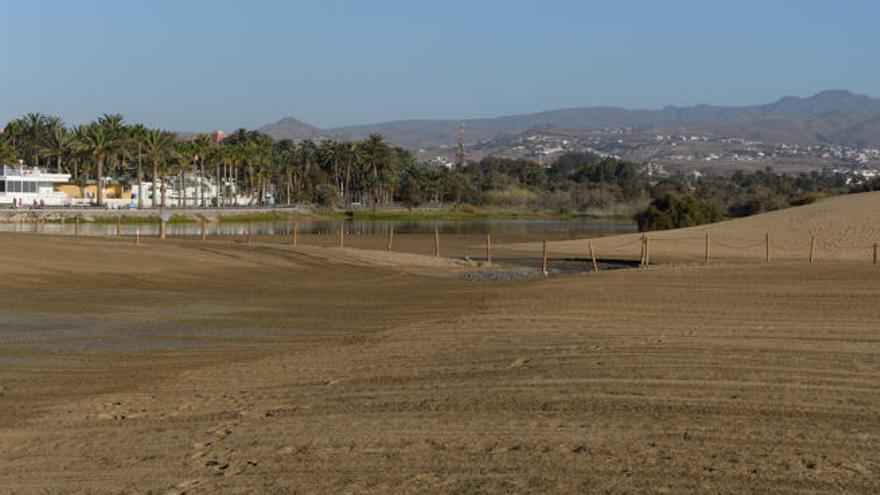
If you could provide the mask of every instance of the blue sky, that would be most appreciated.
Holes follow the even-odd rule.
[[[83,123],[104,112],[122,112],[128,120],[176,130],[253,127],[290,115],[322,127],[408,118],[459,118],[493,116],[576,106],[610,105],[636,108],[707,103],[736,105],[767,102],[788,94],[806,96],[823,89],[843,88],[880,97],[880,70],[875,51],[880,45],[880,1],[793,1],[702,1],[428,0],[203,1],[193,0],[0,0],[0,121],[33,111],[62,115],[70,123]]]

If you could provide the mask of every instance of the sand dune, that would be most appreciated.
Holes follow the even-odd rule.
[[[467,263],[416,255],[306,246],[300,249],[268,243],[156,241],[137,249],[126,239],[6,235],[0,243],[0,302],[0,493],[153,493],[184,494],[245,493],[876,493],[880,492],[880,291],[876,269],[864,262],[747,264],[731,263],[580,274],[500,284],[423,275],[467,268]],[[740,243],[771,224],[792,241],[808,232],[844,232],[852,242],[867,240],[870,228],[838,225],[858,201],[876,204],[878,196],[865,194],[710,227]],[[558,242],[576,253],[584,242]],[[799,224],[783,231],[786,216]]]
[[[765,259],[765,235],[770,234],[771,256],[772,260],[804,261],[809,257],[811,237],[816,237],[815,260],[828,260],[871,261],[874,243],[880,242],[880,191],[829,198],[813,204],[697,227],[649,233],[651,257],[654,262],[698,262],[704,259],[706,233],[710,238],[710,257],[715,260],[760,261]],[[641,234],[628,234],[619,236],[597,238],[592,240],[599,256],[639,259]],[[552,256],[587,256],[589,240],[573,240],[552,242]],[[512,251],[535,253],[540,249],[534,244],[505,246]]]

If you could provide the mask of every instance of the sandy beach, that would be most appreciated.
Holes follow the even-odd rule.
[[[402,254],[381,252],[381,238],[339,250],[308,241],[294,250],[282,240],[260,239],[251,247],[244,242],[148,239],[138,248],[128,239],[7,234],[0,238],[0,301],[0,493],[696,493],[878,493],[880,478],[880,269],[871,264],[869,247],[880,238],[880,193],[836,197],[811,205],[704,227],[651,234],[658,239],[684,239],[673,250],[656,241],[655,265],[648,269],[571,273],[512,282],[465,281],[459,274],[482,269],[459,259],[433,259],[426,236],[399,239]],[[638,234],[594,240],[602,256],[638,257]],[[557,241],[551,247],[560,255],[585,256],[588,240]],[[540,252],[539,242],[498,247],[499,256]],[[451,254],[480,253],[479,243],[463,239],[449,244]],[[764,236],[768,230],[778,246],[771,263],[762,262]],[[708,265],[701,264],[706,231],[719,242]],[[810,265],[802,249],[816,235],[822,249]]]

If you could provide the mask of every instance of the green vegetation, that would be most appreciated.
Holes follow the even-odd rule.
[[[650,186],[651,195],[654,199],[651,205],[636,216],[641,229],[653,230],[696,225],[718,221],[726,217],[741,217],[811,203],[827,196],[859,191],[848,186],[843,176],[822,176],[816,173],[794,175],[776,174],[770,169],[748,174],[738,171],[730,177],[718,177],[689,181],[680,176],[664,180]]]
[[[157,224],[161,223],[161,219],[159,215],[138,216],[114,215],[105,215],[101,216],[89,216],[89,222],[99,224],[116,224],[117,222],[128,225],[143,224]],[[197,217],[176,214],[170,216],[166,223],[171,224],[186,224],[198,221]],[[87,221],[85,218],[81,217],[83,221]]]
[[[653,201],[646,210],[636,216],[640,231],[670,229],[695,226],[719,221],[723,219],[723,214],[719,208],[693,195],[682,195],[675,193],[666,193],[665,195]]]
[[[206,134],[185,141],[172,133],[125,123],[121,115],[105,114],[89,125],[67,128],[59,117],[31,114],[9,122],[0,138],[0,160],[8,163],[20,158],[28,165],[43,166],[69,172],[81,189],[108,176],[126,184],[152,180],[158,193],[152,195],[150,207],[168,206],[166,187],[179,187],[195,176],[208,177],[223,186],[209,199],[204,188],[190,198],[177,193],[177,206],[187,207],[187,200],[218,207],[233,204],[233,198],[245,198],[253,205],[306,203],[319,207],[330,217],[338,210],[353,210],[356,218],[397,219],[423,219],[561,217],[577,215],[610,218],[637,218],[644,228],[657,229],[748,215],[808,203],[825,196],[850,192],[844,177],[825,177],[815,173],[790,176],[769,170],[693,180],[678,175],[657,181],[645,175],[634,163],[587,153],[565,153],[547,168],[528,160],[491,157],[450,168],[432,167],[418,162],[409,151],[388,145],[378,134],[356,142],[272,140],[268,135],[240,129],[216,145]],[[274,220],[290,216],[281,212],[225,216],[220,221]],[[880,189],[880,180],[860,187]],[[145,207],[143,194],[138,197],[138,207]],[[104,202],[100,193],[96,203]]]
[[[218,221],[227,223],[254,222],[262,222],[281,221],[300,218],[307,218],[311,219],[320,218],[331,218],[335,215],[343,218],[343,214],[332,214],[306,215],[299,213],[280,211],[261,211],[259,212],[246,212],[238,214],[222,215],[217,216]]]
[[[176,206],[187,207],[187,201],[216,206],[231,205],[234,197],[245,197],[254,205],[307,203],[325,208],[383,208],[399,204],[412,209],[429,203],[435,207],[464,204],[522,211],[607,213],[603,209],[621,210],[622,203],[631,213],[647,202],[643,181],[633,164],[586,154],[568,154],[546,169],[531,161],[489,158],[450,169],[431,167],[418,163],[409,151],[388,145],[379,134],[354,142],[272,140],[268,135],[240,129],[216,145],[206,134],[185,141],[170,132],[126,124],[121,115],[107,113],[88,125],[67,128],[60,118],[35,113],[9,122],[0,140],[0,158],[8,162],[21,158],[27,165],[48,167],[71,174],[73,182],[83,190],[87,185],[104,182],[106,177],[132,185],[151,180],[156,192],[145,206],[145,195],[138,195],[138,207],[169,206],[166,188],[179,188],[194,176],[209,177],[224,186],[212,198],[206,198],[204,189],[189,199],[178,190]],[[98,194],[96,204],[103,204],[103,194]]]
[[[345,217],[360,220],[407,221],[420,221],[443,220],[447,221],[521,219],[563,219],[574,218],[576,215],[551,212],[500,210],[462,207],[458,208],[441,209],[429,210],[425,209],[413,210],[365,210],[352,212]]]
[[[103,216],[89,216],[91,223],[102,224],[114,224],[118,222],[125,224],[157,224],[161,222],[159,215],[139,216],[117,216],[105,215]],[[82,216],[81,217],[81,221],[87,221]],[[68,223],[72,220],[65,220]]]

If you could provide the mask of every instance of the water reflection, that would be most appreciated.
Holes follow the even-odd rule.
[[[633,232],[637,231],[636,225],[631,222],[582,219],[556,220],[529,220],[521,219],[499,220],[481,220],[428,221],[324,220],[299,220],[295,222],[300,234],[331,234],[337,232],[340,225],[344,225],[345,231],[351,235],[385,235],[392,226],[397,234],[431,234],[437,227],[443,234],[472,235],[487,234],[517,236],[551,235],[561,237],[580,237]],[[294,227],[294,220],[273,221],[212,223],[206,225],[208,235],[246,235],[250,229],[254,235],[289,235]],[[82,223],[79,227],[81,235],[116,235],[117,225],[113,223]],[[137,230],[143,236],[158,235],[159,227],[158,223],[121,224],[122,235],[133,235]],[[202,226],[198,223],[166,224],[167,235],[200,235]],[[49,223],[38,226],[43,234],[74,235],[76,227],[71,221],[65,223]],[[35,232],[38,225],[31,223],[0,224],[0,232]]]

